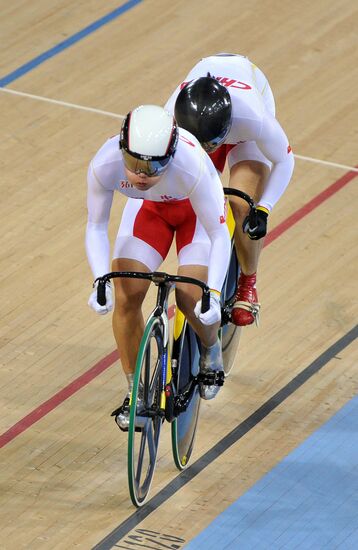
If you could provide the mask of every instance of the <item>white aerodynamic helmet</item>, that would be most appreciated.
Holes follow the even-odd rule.
[[[167,168],[169,163],[175,152],[178,139],[178,130],[176,122],[173,116],[159,106],[151,105],[142,105],[128,113],[122,125],[119,145],[123,155],[123,159],[126,167],[130,171],[138,174],[143,173],[151,177],[161,175]]]

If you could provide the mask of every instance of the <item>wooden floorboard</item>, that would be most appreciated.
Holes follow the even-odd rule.
[[[270,229],[277,226],[338,180],[349,170],[324,164],[328,161],[351,167],[357,166],[357,12],[353,2],[283,2],[179,1],[148,0],[140,3],[12,81],[0,93],[1,220],[0,435],[21,421],[115,350],[110,317],[98,318],[86,306],[93,279],[85,257],[84,238],[86,219],[86,170],[91,157],[108,137],[119,132],[121,119],[46,101],[51,99],[123,115],[140,103],[162,104],[198,58],[224,50],[248,55],[268,76],[276,99],[278,117],[296,154],[317,159],[318,163],[298,158],[291,185],[270,216]],[[262,254],[258,282],[262,310],[261,327],[244,329],[234,370],[217,399],[203,404],[193,460],[200,458],[348,332],[357,322],[356,243],[357,179],[353,179],[266,246]],[[0,549],[90,549],[134,515],[126,480],[126,439],[108,416],[123,398],[125,384],[117,361],[72,394],[62,398],[0,449]],[[246,434],[143,520],[138,517],[123,539],[140,528],[176,536],[189,541],[357,393],[357,344],[350,344]],[[16,0],[0,10],[1,43],[0,80],[120,6],[116,1],[100,2],[38,1],[30,8],[27,2]],[[157,469],[152,488],[153,498],[178,477],[171,454],[170,429],[166,424],[161,443]],[[112,211],[110,237],[114,241],[125,199],[117,195]],[[172,249],[163,268],[175,272],[177,260]],[[155,293],[152,289],[143,309],[148,315]],[[12,94],[11,90],[40,96],[43,100]]]

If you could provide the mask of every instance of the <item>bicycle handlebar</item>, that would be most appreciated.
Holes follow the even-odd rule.
[[[106,304],[105,286],[111,279],[120,277],[129,278],[146,279],[158,285],[161,284],[173,282],[193,284],[199,286],[202,290],[202,305],[201,312],[204,313],[210,309],[210,288],[203,282],[194,278],[176,275],[170,275],[164,272],[148,272],[150,273],[125,271],[123,272],[111,272],[103,276],[96,279],[95,284],[98,280],[97,295],[97,302],[102,306]]]
[[[249,215],[249,226],[252,231],[257,227],[257,213],[256,206],[252,198],[246,193],[236,189],[224,187],[223,190],[225,195],[229,195],[238,197],[246,201],[250,208]]]

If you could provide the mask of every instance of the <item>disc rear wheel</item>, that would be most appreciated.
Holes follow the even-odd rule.
[[[228,321],[221,329],[222,350],[223,356],[223,363],[225,376],[228,376],[232,369],[235,360],[241,334],[241,328]],[[234,302],[240,269],[235,249],[234,240],[232,240],[232,247],[229,268],[222,289],[222,305],[230,310]]]
[[[173,344],[173,357],[176,361],[175,370],[173,367],[173,377],[174,385],[176,389],[177,399],[180,398],[180,406],[183,410],[179,414],[172,423],[172,445],[173,457],[176,465],[179,470],[185,469],[188,465],[192,454],[198,421],[201,400],[199,392],[199,386],[194,380],[199,371],[200,345],[198,338],[189,324],[185,322],[179,339]]]

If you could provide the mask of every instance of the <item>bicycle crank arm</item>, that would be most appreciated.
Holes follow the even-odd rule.
[[[174,399],[174,416],[177,417],[181,413],[186,411],[188,406],[190,402],[196,386],[198,383],[195,377],[190,384],[189,389],[178,394]]]

